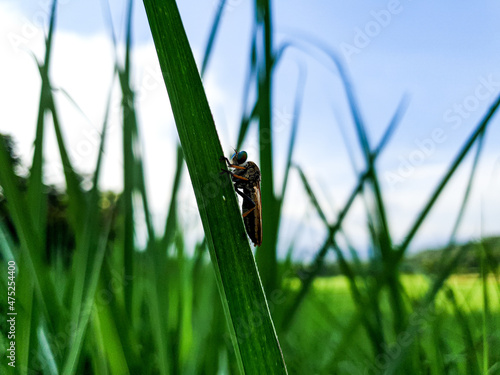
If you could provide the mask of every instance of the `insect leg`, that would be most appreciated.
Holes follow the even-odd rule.
[[[252,206],[248,210],[242,213],[242,217],[245,217],[253,211],[254,211],[256,207],[256,203],[254,202],[252,198],[251,198],[246,194],[238,189],[235,189],[236,192],[243,198],[244,202],[248,203]]]
[[[252,206],[251,210],[253,210],[254,209],[256,205],[254,201],[246,194],[238,189],[235,189],[235,190],[246,202],[251,204]]]
[[[221,161],[225,161],[228,167],[234,168],[237,169],[245,170],[247,168],[245,167],[244,167],[232,164],[231,163],[226,157],[222,156],[218,159]]]
[[[221,174],[225,173],[229,174],[233,177],[240,180],[245,181],[249,181],[249,179],[235,174],[232,172],[227,170],[221,169],[220,175]]]

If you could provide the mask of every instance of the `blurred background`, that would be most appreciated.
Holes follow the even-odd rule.
[[[393,372],[483,374],[500,373],[499,246],[500,202],[500,119],[493,113],[500,91],[500,3],[491,0],[477,3],[396,1],[319,1],[313,2],[177,1],[224,150],[229,157],[237,146],[261,167],[272,166],[272,181],[264,201],[280,203],[266,207],[278,224],[263,223],[271,241],[256,253],[266,293],[279,289],[285,297],[270,308],[290,374],[357,374]],[[48,202],[45,208],[26,207],[47,218],[39,222],[45,257],[32,263],[48,274],[31,293],[54,291],[55,304],[34,300],[30,306],[47,304],[47,311],[30,315],[31,339],[22,360],[29,368],[52,374],[65,371],[81,373],[237,373],[210,264],[194,194],[179,151],[177,133],[142,1],[134,1],[130,20],[128,4],[118,1],[58,1],[54,18],[51,1],[0,1],[0,104],[0,133],[11,137],[6,144],[14,159],[10,167],[18,179],[18,192],[36,200],[29,186],[39,184],[39,196]],[[6,191],[2,190],[2,261],[16,257],[23,242]],[[130,151],[135,161],[127,168],[123,111],[123,72],[133,96],[136,125]],[[78,234],[77,215],[70,203],[75,194],[95,199],[95,219],[104,226]],[[259,72],[266,66],[264,36],[271,36],[272,69],[266,77],[272,92],[266,105],[257,86]],[[267,104],[272,157],[262,160],[258,133]],[[137,263],[132,275],[123,275],[121,253],[127,246],[133,247]],[[140,175],[130,194],[133,212],[121,200],[126,183],[125,169]],[[53,341],[62,330],[54,318],[79,323],[58,344]],[[164,254],[156,274],[149,276],[151,246]],[[126,236],[127,213],[131,216],[133,238]],[[134,277],[134,290],[127,296],[127,276]],[[88,262],[81,276],[75,258]],[[103,141],[99,180],[94,177]],[[50,81],[50,101],[41,83]],[[85,315],[85,306],[105,306]],[[149,314],[147,323],[140,320],[141,313]],[[258,13],[271,16],[266,23]],[[115,280],[121,287],[106,287]]]

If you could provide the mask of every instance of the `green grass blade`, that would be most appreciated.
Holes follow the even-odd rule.
[[[292,157],[295,144],[298,127],[302,105],[306,78],[305,68],[302,66],[300,66],[299,75],[296,92],[294,104],[294,110],[292,118],[292,128],[289,143],[284,176],[281,194],[279,198],[279,205],[278,214],[281,215],[281,210],[287,186],[289,173],[292,165]]]
[[[482,353],[483,359],[483,374],[487,375],[489,367],[489,347],[490,332],[494,332],[494,327],[490,323],[490,304],[488,294],[488,278],[489,272],[488,267],[486,264],[486,249],[482,244],[478,244],[478,248],[480,259],[481,284],[482,290],[482,300],[483,304],[482,315],[482,343],[483,349]]]
[[[277,260],[278,218],[277,203],[274,188],[273,132],[272,127],[272,72],[274,63],[272,9],[270,0],[256,0],[254,9],[257,35],[256,51],[257,73],[257,93],[259,129],[258,128],[260,169],[262,179],[261,190],[263,232],[266,238],[256,252],[256,257],[265,291],[269,293],[277,288],[277,277],[278,273]]]
[[[104,154],[104,147],[107,133],[109,116],[110,112],[111,106],[112,93],[115,80],[115,74],[113,74],[113,77],[108,95],[102,128],[101,137],[97,160],[93,178],[92,183],[92,191],[91,202],[97,202],[99,195],[99,180],[102,163],[102,159]]]
[[[490,121],[500,104],[500,97],[498,97],[486,114],[483,119],[469,137],[451,164],[447,171],[430,197],[428,201],[418,216],[405,237],[404,241],[399,246],[397,250],[399,259],[401,259],[413,238],[424,221],[434,204],[460,164],[478,138],[486,129]]]
[[[85,337],[87,326],[91,313],[89,308],[93,303],[95,291],[100,273],[108,235],[111,218],[105,226],[100,226],[100,210],[98,209],[99,191],[98,185],[107,131],[113,84],[112,83],[108,96],[95,171],[92,181],[93,185],[89,197],[89,203],[84,216],[85,220],[83,230],[84,234],[77,243],[73,272],[75,276],[75,281],[73,287],[73,297],[71,315],[72,322],[76,328],[76,334],[72,336],[62,373],[69,374],[74,373]],[[88,264],[93,261],[89,269]]]
[[[149,314],[152,327],[154,327],[152,334],[152,338],[158,351],[158,369],[160,374],[169,374],[169,364],[173,364],[175,360],[171,354],[173,351],[169,346],[170,334],[165,334],[166,332],[170,333],[168,326],[168,321],[172,314],[169,310],[172,306],[171,299],[168,294],[172,291],[171,281],[174,277],[172,274],[172,267],[168,267],[168,275],[161,277],[163,270],[167,269],[167,264],[165,254],[165,249],[161,248],[161,252],[156,252],[149,257],[146,262],[148,273],[154,275],[147,280],[145,294],[147,295],[145,300],[149,307]],[[179,344],[175,341],[175,345]]]
[[[248,105],[251,88],[251,82],[255,79],[257,70],[256,63],[256,26],[254,22],[252,29],[251,35],[252,35],[249,70],[248,71],[245,78],[242,103],[242,113],[236,149],[241,149],[244,140],[246,135],[251,121],[255,116],[258,110],[258,98],[253,105],[252,109],[249,114],[246,113]]]
[[[323,210],[319,204],[319,203],[311,187],[307,178],[302,170],[298,165],[294,165],[294,166],[297,171],[298,172],[307,194],[308,195],[324,225],[328,228],[330,225]]]
[[[49,82],[43,78],[47,77],[50,65],[50,60],[52,48],[52,42],[54,33],[56,17],[56,7],[57,1],[53,0],[51,8],[49,27],[45,45],[46,47],[43,65],[39,65],[39,69],[42,79],[41,89],[37,121],[36,136],[35,138],[33,160],[30,170],[30,175],[28,187],[28,203],[31,208],[30,212],[33,217],[35,226],[39,228],[45,228],[46,222],[47,199],[44,195],[43,176],[43,153],[45,113],[49,109],[50,95],[51,95]],[[41,239],[44,242],[44,235],[45,231],[40,231]]]
[[[85,295],[80,307],[78,316],[74,322],[76,329],[71,344],[70,349],[66,357],[62,373],[67,375],[74,374],[78,364],[78,360],[82,346],[83,346],[88,324],[90,320],[96,292],[103,261],[112,220],[109,217],[105,225],[101,228],[99,240],[97,244],[97,249],[94,256],[89,279],[86,285]],[[92,227],[88,237],[93,236],[97,237],[97,225],[87,224]],[[95,222],[98,223],[98,218],[94,218]]]
[[[389,231],[386,212],[373,158],[366,130],[357,101],[355,97],[351,83],[346,71],[339,60],[334,60],[338,69],[345,88],[348,101],[360,145],[365,161],[368,173],[371,190],[375,204],[374,211],[371,215],[374,220],[377,237],[373,239],[374,244],[378,243],[382,257],[387,259],[392,249],[392,243]],[[401,314],[400,310],[397,314]],[[332,58],[337,57],[332,55]]]
[[[177,198],[178,194],[183,170],[184,160],[181,147],[179,144],[177,147],[177,162],[174,180],[168,212],[165,224],[165,228],[161,246],[161,251],[165,251],[169,245],[173,240],[177,224]]]
[[[319,204],[311,187],[301,169],[296,167],[309,196],[324,223],[327,227],[329,232],[328,240],[320,252],[326,252],[327,248],[332,248],[335,252],[342,274],[345,275],[348,281],[351,294],[361,315],[363,323],[375,347],[377,347],[382,342],[381,337],[381,332],[377,332],[377,326],[373,316],[370,316],[370,310],[366,308],[366,303],[356,283],[356,274],[353,270],[351,265],[346,260],[342,252],[336,243],[334,238],[331,234],[333,227],[328,224],[324,213]],[[282,327],[286,329],[290,326],[292,319],[300,304],[310,287],[314,278],[312,277],[302,278],[303,283],[298,295],[295,299],[283,321]],[[320,260],[316,259],[317,262],[314,263],[311,270],[311,274],[316,274],[321,268]],[[373,299],[371,302],[376,303]]]
[[[124,185],[122,197],[124,214],[124,237],[123,242],[124,246],[123,250],[124,254],[124,276],[133,275],[134,241],[134,218],[133,195],[135,183],[136,165],[134,155],[134,143],[137,141],[134,136],[134,129],[136,129],[136,116],[133,99],[134,97],[129,81],[130,77],[130,59],[131,37],[132,1],[129,0],[127,14],[127,33],[125,65],[123,69],[118,69],[119,76],[123,99],[122,103],[123,123],[123,167]],[[125,295],[126,311],[130,316],[132,309],[132,301],[133,283],[126,283],[124,289]]]
[[[249,247],[234,191],[228,176],[221,176],[220,171],[224,164],[218,160],[223,153],[208,104],[175,1],[161,1],[145,0],[144,3],[171,104],[186,162],[194,190],[223,305],[226,313],[237,360],[243,373],[254,374],[271,374],[286,373],[286,369],[260,281],[254,259]],[[259,325],[251,322],[256,313],[260,317]]]
[[[81,177],[77,174],[72,166],[64,141],[61,128],[52,93],[50,93],[49,102],[49,108],[52,114],[53,122],[57,140],[67,188],[67,193],[69,197],[69,215],[77,237],[81,235],[81,228],[83,228],[83,217],[82,212],[84,212],[87,203],[83,192],[80,187]],[[48,76],[44,78],[48,80]]]
[[[217,12],[214,18],[213,24],[212,25],[207,43],[204,54],[200,74],[203,78],[210,57],[217,32],[219,28],[220,21],[222,16],[225,5],[226,0],[221,0],[217,5]]]
[[[16,350],[16,365],[21,369],[28,369],[29,352],[31,340],[31,330],[33,286],[32,280],[27,277],[19,277],[19,275],[27,275],[30,271],[26,263],[22,258],[27,255],[23,252],[16,258],[14,256],[16,249],[12,240],[2,221],[0,221],[0,256],[3,261],[1,262],[2,268],[7,269],[7,262],[12,261],[16,261],[16,292],[18,296],[18,300],[16,306],[18,313],[16,317],[17,324],[16,329],[16,341],[22,345],[17,345]],[[7,282],[11,280],[6,277],[0,281],[0,286],[1,292],[7,294]],[[4,339],[3,334],[7,337],[8,331],[1,334],[0,339]],[[9,368],[7,364],[8,360],[4,360],[5,369]],[[11,340],[6,340],[7,344]]]
[[[0,142],[0,178],[4,195],[7,200],[7,205],[20,241],[21,251],[27,251],[23,260],[27,262],[29,273],[33,275],[33,279],[36,291],[41,299],[41,309],[43,314],[52,322],[51,318],[48,314],[47,305],[57,312],[60,305],[55,298],[56,294],[53,285],[47,278],[48,272],[46,265],[43,263],[39,255],[42,251],[43,247],[39,230],[34,226],[25,195],[21,192],[17,182],[17,177],[14,173],[9,154],[5,146],[4,142]]]
[[[373,153],[372,158],[375,159],[382,151],[386,146],[393,135],[397,128],[400,124],[405,113],[409,105],[409,95],[403,95],[398,105],[394,114],[391,119],[387,128],[378,144]]]
[[[120,340],[119,329],[111,308],[109,304],[101,304],[99,310],[99,312],[94,319],[98,319],[98,327],[101,329],[99,333],[105,341],[106,357],[112,374],[121,374],[126,375],[130,373],[130,370],[125,352],[125,344]],[[102,284],[99,288],[103,288]]]
[[[296,138],[302,105],[304,89],[306,80],[305,68],[301,65],[300,65],[298,82],[295,96],[294,107],[291,123],[292,128],[291,131],[284,173],[285,173],[282,184],[281,193],[277,198],[277,227],[279,231],[282,214],[284,200],[288,182],[289,175],[292,165],[292,159]],[[293,247],[291,246],[289,251],[288,260],[282,265],[281,269],[289,269]],[[283,281],[284,271],[277,274],[278,285],[283,285]]]
[[[476,351],[476,347],[467,314],[456,301],[453,290],[449,288],[445,288],[445,294],[447,299],[453,307],[456,318],[458,322],[458,327],[461,332],[463,340],[466,363],[467,370],[467,374],[480,374],[480,369]],[[483,372],[486,374],[487,371]]]
[[[447,246],[443,249],[441,257],[439,261],[441,265],[437,269],[442,269],[444,265],[448,262],[450,254],[453,249],[455,245],[456,240],[456,236],[464,215],[472,188],[473,183],[479,162],[483,144],[485,132],[481,132],[478,138],[478,142],[476,152],[470,174],[468,182],[462,202],[449,239]]]
[[[308,273],[302,281],[302,285],[301,290],[292,304],[291,307],[286,315],[282,325],[283,330],[287,330],[301,302],[306,295],[309,288],[320,269],[326,255],[338,230],[340,230],[342,223],[359,193],[361,192],[366,180],[369,176],[369,169],[359,176],[357,185],[352,192],[343,208],[338,215],[336,223],[330,228],[329,233],[323,245],[317,253],[313,262],[314,266],[312,272]],[[372,157],[374,162],[383,150],[392,136],[404,113],[407,107],[407,101],[403,98],[400,102],[381,140],[375,150]]]

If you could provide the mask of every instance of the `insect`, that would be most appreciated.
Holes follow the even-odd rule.
[[[261,175],[258,167],[253,161],[247,161],[247,153],[244,151],[236,151],[232,156],[230,162],[224,155],[219,159],[226,162],[228,167],[233,169],[230,171],[222,169],[222,173],[227,173],[231,175],[235,190],[243,199],[242,208],[242,215],[247,233],[255,246],[260,246],[262,243],[262,225],[261,202],[261,192],[260,187]]]

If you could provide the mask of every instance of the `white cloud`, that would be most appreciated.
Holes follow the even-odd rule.
[[[88,36],[57,30],[52,45],[50,77],[54,91],[59,118],[66,147],[74,167],[79,173],[88,174],[94,172],[107,99],[112,81],[114,62],[112,45],[107,35],[99,34]],[[11,36],[0,40],[3,54],[0,64],[0,78],[2,85],[0,92],[0,102],[9,103],[2,111],[0,132],[11,134],[16,140],[17,150],[26,166],[30,166],[35,135],[41,84],[40,76],[32,53],[40,61],[44,60],[45,46],[43,29],[35,27],[31,21],[4,4],[0,4],[0,35]],[[169,101],[153,43],[134,46],[132,57],[132,77],[146,176],[151,208],[160,234],[162,232],[175,169],[177,134],[174,125]],[[115,78],[101,181],[101,188],[120,191],[122,187],[122,161],[121,96],[119,82]],[[46,182],[58,185],[65,184],[53,125],[50,116],[46,118],[44,145],[44,172]],[[236,104],[231,105],[231,99],[217,86],[217,77],[212,73],[204,82],[211,106],[219,117],[225,117],[224,107],[232,108],[234,117]],[[198,226],[196,204],[191,189],[183,189],[184,217]],[[189,182],[185,177],[184,186]]]

